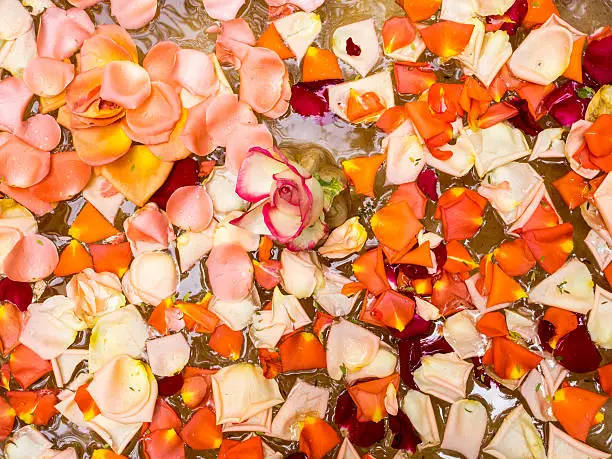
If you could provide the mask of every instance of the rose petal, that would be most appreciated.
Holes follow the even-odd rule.
[[[67,63],[59,60],[41,57],[37,57],[29,62],[24,72],[23,78],[26,83],[32,92],[42,97],[52,97],[61,93],[68,85],[74,77],[75,73],[74,67],[71,63]]]
[[[85,72],[94,68],[102,68],[107,64],[114,61],[127,61],[138,62],[138,55],[135,44],[126,30],[115,24],[103,24],[98,25],[92,37],[87,39],[83,44],[80,54],[81,58],[81,72]]]
[[[22,282],[33,282],[45,278],[50,275],[58,264],[59,258],[56,247],[50,240],[45,237],[37,235],[26,235],[17,243],[13,249],[7,256],[4,261],[4,269],[6,276],[15,281]]]
[[[22,79],[14,77],[10,77],[0,81],[0,128],[13,133],[21,123],[26,109],[33,95],[29,88]]]
[[[126,29],[138,29],[145,26],[152,21],[157,11],[157,2],[154,0],[138,0],[127,3],[119,0],[113,0],[111,3],[111,14],[116,17],[119,24]]]
[[[15,136],[7,133],[0,133],[0,175],[4,178],[3,182],[7,185],[22,188],[26,188],[39,182],[46,177],[50,169],[50,154],[46,151],[40,150],[25,143]]]
[[[204,187],[200,186],[187,186],[178,189],[171,195],[167,203],[167,208],[168,216],[172,224],[184,230],[198,232],[202,231],[208,227],[213,217],[213,206],[211,198]]]
[[[46,57],[61,60],[68,58],[77,50],[80,48],[84,41],[94,33],[94,25],[85,11],[77,8],[73,8],[66,10],[56,7],[46,8],[46,10],[41,17],[40,27],[37,39],[38,55],[42,57]]]
[[[126,219],[123,226],[127,238],[132,248],[133,253],[137,255],[146,251],[163,250],[167,249],[169,245],[175,238],[174,232],[170,224],[168,216],[153,203],[147,203],[145,206]]]
[[[166,41],[161,41],[154,45],[148,52],[143,61],[142,65],[149,74],[151,81],[161,81],[171,85],[176,84],[174,69],[176,62],[177,54],[181,47],[174,42]]]
[[[129,272],[125,274],[122,280],[125,294],[132,303],[146,302],[153,305],[159,304],[162,300],[171,296],[177,290],[179,281],[178,277],[177,268],[171,256],[164,252],[145,252],[135,257],[131,264]]]
[[[227,21],[235,18],[238,12],[245,2],[244,0],[233,0],[229,1],[219,0],[204,0],[203,3],[207,14],[214,19],[222,21]]]
[[[251,289],[253,281],[253,266],[247,253],[241,246],[234,244],[229,245],[227,244],[214,247],[210,253],[206,263],[210,285],[214,295],[225,301],[237,301],[246,297]]]
[[[80,160],[76,152],[62,152],[51,155],[50,170],[48,175],[40,182],[30,188],[33,195],[42,200],[48,202],[57,202],[66,200],[71,198],[83,190],[89,181],[91,174],[91,167]]]
[[[127,61],[115,61],[107,64],[103,70],[102,82],[100,90],[100,97],[105,100],[122,106],[127,109],[136,109],[148,98],[151,92],[151,84],[149,76],[145,69],[134,63]]]
[[[179,49],[176,54],[176,61],[174,71],[174,79],[182,86],[194,94],[206,97],[213,95],[217,91],[219,83],[217,77],[212,56],[193,49]]]
[[[24,121],[15,131],[15,135],[34,147],[44,151],[51,151],[57,147],[61,139],[61,128],[55,118],[47,114],[37,114]]]
[[[146,345],[147,353],[152,372],[158,376],[171,376],[180,372],[188,362],[191,349],[184,337],[181,333],[176,333],[171,335],[147,341]]]

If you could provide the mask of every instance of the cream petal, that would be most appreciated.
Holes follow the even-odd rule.
[[[612,329],[610,325],[612,320],[612,294],[597,285],[595,291],[594,308],[589,312],[588,325],[589,334],[594,343],[605,349],[612,349]]]
[[[27,32],[12,41],[5,42],[0,49],[0,67],[5,69],[14,76],[21,77],[30,61],[37,56],[35,28],[31,27]]]
[[[367,19],[362,21],[356,22],[339,27],[334,32],[332,38],[332,49],[338,58],[342,60],[355,69],[362,77],[366,77],[379,60],[381,55],[379,42],[373,19]],[[348,39],[351,39],[353,43],[362,50],[358,56],[352,56],[346,51]]]
[[[107,220],[113,224],[116,216],[122,204],[125,199],[123,195],[116,190],[114,188],[107,179],[100,175],[92,175],[89,183],[83,191],[83,197],[99,211]]]
[[[541,202],[545,202],[555,213],[557,216],[558,225],[564,222],[563,221],[558,213],[548,192],[545,186],[540,186],[538,192],[531,202],[526,208],[520,217],[512,225],[507,231],[508,234],[518,237],[520,237],[520,230],[531,218],[534,213],[539,207]]]
[[[386,164],[386,179],[385,184],[401,185],[401,184],[415,181],[425,165],[424,154],[424,149],[419,139],[416,135],[400,136],[389,135],[383,142],[383,148],[387,155]]]
[[[188,364],[191,349],[184,336],[180,333],[176,333],[170,335],[146,341],[146,347],[149,364],[154,375],[165,377],[177,374]]]
[[[408,417],[418,433],[421,440],[418,448],[426,448],[430,446],[437,446],[441,443],[438,427],[432,405],[430,396],[424,394],[416,390],[409,389],[403,399],[401,405],[401,409]]]
[[[435,306],[429,302],[419,297],[415,297],[416,309],[416,313],[422,318],[430,321],[435,320],[441,317],[439,309]]]
[[[554,425],[553,423],[549,423],[549,434],[548,436],[549,442],[547,459],[552,459],[606,459],[610,457],[609,453],[598,450],[573,438]]]
[[[469,134],[461,134],[454,145],[446,145],[439,148],[442,151],[449,151],[453,153],[449,159],[443,160],[436,158],[425,148],[424,154],[425,162],[432,167],[450,175],[457,177],[463,177],[471,170],[475,163],[476,153],[474,146],[470,140]]]
[[[489,171],[530,154],[529,146],[523,134],[519,129],[512,127],[506,123],[499,123],[491,127],[477,131],[470,135],[470,139],[474,147],[475,153],[475,168],[481,178]]]
[[[612,176],[608,173],[603,181],[594,193],[594,200],[598,210],[609,232],[611,231],[612,227]]]
[[[584,167],[573,157],[578,151],[582,149],[585,143],[584,133],[592,126],[591,122],[584,120],[579,120],[572,124],[571,128],[566,140],[564,153],[573,171],[589,180],[595,178],[599,173],[599,169],[591,169]]]
[[[485,86],[489,87],[496,76],[504,65],[512,55],[512,46],[510,42],[508,34],[504,31],[499,30],[495,32],[489,32],[485,34],[480,54],[477,61],[474,69],[474,73]]]
[[[443,0],[440,12],[440,20],[447,20],[462,23],[467,23],[471,19],[475,17],[478,8],[478,4],[477,0]]]
[[[96,372],[104,365],[116,357],[122,355],[138,358],[144,356],[145,344],[148,337],[147,325],[135,306],[129,305],[100,318],[92,330],[89,345],[89,370],[92,374]]]
[[[485,36],[485,27],[482,21],[477,18],[472,18],[465,21],[466,23],[474,26],[469,42],[465,48],[456,58],[458,60],[463,64],[464,70],[467,74],[475,72],[480,58]]]
[[[360,251],[363,247],[367,239],[367,233],[365,229],[359,221],[359,217],[352,217],[347,220],[340,226],[333,230],[323,245],[317,251],[326,258],[335,259],[345,258],[352,254]]]
[[[77,366],[82,362],[88,360],[88,351],[83,349],[69,349],[64,352],[51,361],[55,380],[58,387],[63,387],[71,380]]]
[[[372,92],[376,93],[385,107],[388,108],[395,106],[395,98],[392,80],[389,72],[383,71],[367,77],[331,86],[328,89],[329,106],[331,111],[346,121],[349,121],[346,114],[347,104],[351,88],[359,93]],[[380,117],[379,113],[366,121],[375,121]]]
[[[260,412],[283,402],[277,382],[273,379],[265,379],[261,367],[248,363],[238,363],[223,368],[211,376],[213,396],[215,405],[217,424],[234,423],[242,422]]]
[[[593,290],[594,284],[590,272],[586,265],[574,257],[558,270],[544,279],[529,292],[529,303],[538,303],[549,306],[553,306],[579,313],[585,314],[593,308],[595,298]],[[557,286],[562,285],[562,288]]]
[[[321,387],[314,386],[298,378],[294,384],[286,399],[285,403],[281,407],[274,418],[272,423],[270,435],[288,441],[299,441],[301,430],[305,418],[312,416],[316,416],[323,419],[327,409],[329,397],[329,390]]]
[[[225,432],[257,432],[265,434],[269,434],[271,428],[272,418],[272,408],[269,408],[258,413],[241,423],[227,423],[223,424],[222,431]]]
[[[347,437],[345,437],[336,457],[336,459],[360,459],[361,456],[358,453],[355,448]]]
[[[27,10],[19,0],[3,0],[0,4],[0,40],[8,41],[16,39],[30,30],[33,26],[33,20]]]
[[[340,319],[338,322],[334,322],[331,326],[326,346],[326,350],[327,370],[331,378],[335,380],[340,380],[343,375],[342,366],[349,372],[356,372],[365,367],[373,361],[377,355],[381,342],[379,338],[370,331],[344,319]]]
[[[413,41],[413,42],[408,45],[401,48],[395,50],[389,53],[383,48],[384,54],[395,61],[404,62],[412,62],[414,63],[418,61],[420,57],[426,49],[425,41],[418,34]]]
[[[477,12],[480,16],[503,15],[514,4],[514,0],[477,0],[478,7]]]
[[[347,385],[362,379],[375,378],[384,378],[396,372],[397,362],[398,360],[391,347],[385,343],[381,342],[378,350],[372,361],[357,371],[353,372],[347,372],[345,378]]]
[[[243,212],[248,209],[249,203],[241,198],[236,192],[237,176],[225,167],[216,167],[213,172],[212,177],[210,177],[205,186],[212,200],[215,218],[220,220],[231,212],[238,211]]]
[[[213,297],[209,305],[209,310],[218,316],[222,322],[235,331],[241,330],[247,327],[251,322],[255,311],[260,308],[261,304],[257,289],[253,286],[249,294],[246,298],[235,302],[222,300],[217,297]]]
[[[274,25],[283,40],[295,55],[298,63],[302,60],[308,48],[321,31],[321,20],[318,14],[299,11],[274,21]]]
[[[217,222],[213,219],[210,225],[204,231],[198,232],[185,231],[176,240],[176,245],[178,252],[179,264],[181,272],[187,272],[200,260],[208,254],[212,248],[213,244],[213,239],[217,226]]]
[[[532,161],[541,158],[561,158],[565,157],[565,141],[561,139],[564,132],[564,128],[549,128],[540,132],[537,137],[529,161]]]
[[[333,268],[323,267],[323,281],[316,289],[313,295],[313,299],[328,313],[334,316],[344,316],[350,313],[357,301],[358,295],[354,295],[350,297],[342,294],[342,288],[351,281]]]
[[[484,355],[486,345],[486,341],[476,328],[476,321],[477,311],[465,310],[457,313],[451,316],[444,322],[443,329],[443,333],[446,340],[451,346],[457,355],[463,359]]]
[[[321,270],[316,261],[316,255],[312,252],[306,251],[295,253],[287,249],[283,249],[280,258],[281,266],[280,273],[284,290],[298,298],[307,298],[311,296],[322,282],[323,275]]]
[[[232,211],[225,215],[219,222],[214,233],[213,240],[213,247],[225,244],[237,244],[243,247],[245,251],[252,252],[258,249],[259,242],[259,235],[248,230],[235,225],[231,222],[241,217],[243,213],[239,211]]]
[[[511,411],[504,420],[491,441],[482,451],[499,459],[521,459],[526,457],[530,457],[534,459],[546,459],[546,453],[542,439],[534,425],[534,421],[527,413],[521,404]]]
[[[136,256],[132,262],[129,270],[123,277],[122,281],[125,293],[129,301],[133,303],[145,302],[149,304],[155,305],[159,304],[162,300],[171,296],[177,290],[179,281],[177,268],[171,256],[164,252],[146,252]]]
[[[529,342],[533,342],[538,337],[537,330],[537,325],[535,321],[523,315],[509,309],[504,309],[508,330],[518,334],[524,339]],[[527,311],[528,315],[529,311]]]
[[[6,443],[4,449],[6,459],[33,459],[38,458],[51,449],[52,443],[33,426],[25,425],[14,432]]]
[[[465,397],[467,381],[473,365],[462,360],[454,353],[440,353],[429,356],[423,356],[421,359],[421,365],[414,373],[414,378],[415,382],[421,391],[451,403]]]
[[[462,399],[455,402],[451,405],[442,443],[441,448],[448,449],[461,453],[467,459],[474,459],[478,458],[488,421],[488,416],[486,408],[477,400]]]
[[[584,240],[585,243],[590,250],[602,271],[603,271],[612,260],[612,250],[605,239],[601,237],[597,231],[591,229]]]

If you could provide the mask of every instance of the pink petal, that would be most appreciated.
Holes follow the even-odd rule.
[[[163,161],[170,162],[178,161],[189,157],[191,153],[181,138],[185,128],[188,115],[188,111],[183,109],[179,120],[172,131],[169,140],[163,143],[147,145],[150,151],[157,157]]]
[[[136,109],[151,95],[151,82],[148,74],[145,69],[138,65],[129,61],[115,61],[109,63],[104,67],[100,92],[100,97],[107,101],[113,102],[128,109]]]
[[[274,175],[288,169],[288,166],[283,162],[275,158],[267,151],[258,149],[251,151],[249,155],[243,160],[238,176],[236,188],[236,193],[242,198],[250,202],[254,203],[269,196],[274,182]]]
[[[206,124],[208,132],[212,139],[215,145],[225,147],[232,131],[236,124],[257,124],[257,119],[248,105],[240,102],[234,94],[224,94],[212,98],[206,112]]]
[[[37,216],[42,216],[52,211],[55,207],[55,205],[41,200],[32,193],[31,188],[21,188],[11,187],[4,183],[0,183],[0,192],[8,196],[21,204]]]
[[[205,156],[214,151],[216,147],[206,127],[206,113],[210,102],[207,100],[188,110],[187,122],[181,135],[181,139],[186,147],[192,152],[199,156]]]
[[[222,24],[221,28],[217,27],[212,27],[207,30],[207,33],[220,33],[217,37],[215,51],[217,57],[220,63],[232,65],[234,68],[239,69],[242,61],[246,56],[251,47],[255,45],[256,39],[247,22],[241,18],[233,19]]]
[[[73,79],[75,75],[74,66],[70,63],[59,60],[42,57],[36,57],[29,62],[24,72],[23,79],[32,92],[42,97],[52,97],[61,93]]]
[[[34,282],[45,278],[51,275],[58,263],[59,259],[56,247],[50,240],[43,236],[36,234],[31,234],[23,237],[6,257],[4,261],[4,272],[9,279],[19,282]]]
[[[213,216],[213,203],[206,189],[202,186],[186,186],[178,189],[172,194],[167,203],[166,207],[170,220],[172,224],[184,230],[198,232],[202,231],[208,227],[212,220]]]
[[[95,5],[101,1],[103,0],[71,0],[68,2],[72,5],[77,8],[84,9]]]
[[[295,0],[291,1],[285,0],[266,0],[266,3],[270,6],[268,7],[277,8],[285,6],[294,6],[306,12],[311,12],[315,10],[321,6],[324,2],[324,0]]]
[[[161,82],[153,82],[151,85],[151,95],[138,108],[131,110],[126,110],[126,115],[125,119],[127,128],[126,133],[133,140],[145,144],[154,144],[168,141],[172,130],[181,116],[182,109],[180,101],[174,89],[168,84]]]
[[[246,0],[203,0],[204,7],[208,15],[215,19],[223,21],[234,19],[240,9],[244,4]]]
[[[120,26],[113,24],[105,24],[97,27],[92,37],[87,39],[83,44],[80,51],[81,63],[80,72],[85,72],[93,68],[104,67],[107,63],[120,60],[125,60],[134,62],[138,62],[138,53],[134,42],[130,35]]]
[[[153,20],[157,10],[157,0],[133,0],[129,1],[121,0],[111,0],[111,14],[116,17],[118,23],[125,29],[138,29],[146,25]]]
[[[241,245],[233,244],[225,244],[223,245],[215,246],[210,253],[206,262],[206,266],[208,270],[208,278],[211,289],[214,295],[224,301],[238,301],[244,299],[249,293],[251,289],[253,281],[253,267],[248,254]]]
[[[91,174],[91,167],[82,161],[81,161],[76,152],[63,152],[52,154],[50,160],[50,170],[48,175],[40,182],[29,188],[30,192],[39,199],[50,203],[62,201],[69,199],[81,192],[88,184]]]
[[[73,8],[66,10],[55,7],[51,7],[46,9],[41,18],[40,26],[37,39],[38,56],[47,57],[62,60],[68,58],[81,47],[85,39],[89,38],[94,32],[95,26],[85,11],[77,8]]]
[[[157,207],[156,203],[148,203],[124,221],[124,230],[134,253],[140,253],[145,251],[158,250],[164,250],[168,248],[170,242],[176,238],[167,215]]]
[[[0,129],[5,130],[10,132],[14,132],[22,121],[26,109],[33,95],[22,79],[15,77],[10,77],[0,81]]]
[[[259,147],[266,150],[271,151],[274,146],[272,137],[265,124],[250,124],[248,125],[240,124],[235,125],[228,138],[226,144],[225,165],[230,172],[237,175],[244,160],[248,156],[250,148],[255,147]]]
[[[160,81],[172,85],[177,84],[174,75],[174,70],[178,52],[181,48],[176,43],[168,41],[161,41],[151,48],[143,60],[143,66],[149,74],[151,81]]]
[[[29,145],[22,141],[14,135],[6,133],[0,133],[0,176],[7,185],[22,188],[26,188],[39,182],[48,174],[50,167],[50,155],[48,151],[43,151]]]
[[[176,54],[176,63],[174,69],[174,77],[179,84],[194,94],[205,96],[209,96],[213,94],[217,91],[219,83],[211,56],[200,51],[192,49],[180,49]]]
[[[157,376],[167,377],[177,374],[182,371],[189,359],[190,353],[190,347],[185,338],[181,333],[177,333],[170,335],[146,341],[147,353],[152,372]]]
[[[51,151],[57,147],[61,139],[61,129],[55,118],[47,114],[36,114],[25,121],[15,130],[15,135],[32,146],[44,151]]]

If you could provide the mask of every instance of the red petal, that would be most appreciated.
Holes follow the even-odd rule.
[[[22,391],[20,392],[10,391],[6,393],[9,402],[14,409],[18,417],[27,424],[42,425],[47,425],[52,417],[57,413],[55,406],[59,401],[53,391],[46,389],[42,389],[37,391]]]
[[[222,435],[221,426],[216,425],[215,414],[209,407],[202,407],[195,412],[181,431],[180,435],[187,445],[196,450],[218,449],[222,441]]]
[[[216,327],[209,340],[209,345],[212,350],[224,357],[232,360],[236,360],[241,357],[244,343],[244,337],[242,331],[235,331],[223,324]]]
[[[149,425],[149,429],[152,433],[158,430],[174,429],[178,431],[181,428],[182,424],[180,419],[172,407],[163,399],[159,397],[156,402],[155,408],[153,414],[153,419]]]
[[[326,355],[325,350],[318,338],[314,334],[306,332],[296,332],[283,339],[279,346],[280,360],[281,358],[283,372],[307,370],[322,368],[326,368]]]
[[[22,315],[18,308],[11,303],[6,302],[1,304],[0,305],[0,341],[2,345],[2,351],[5,356],[18,345],[22,326]]]
[[[148,459],[185,459],[185,444],[174,428],[170,428],[163,430],[157,430],[150,433],[143,437],[144,451]]]
[[[11,372],[21,387],[25,389],[45,375],[53,370],[49,360],[44,360],[33,351],[24,345],[19,345],[11,354],[9,362]]]
[[[16,415],[15,411],[11,405],[2,397],[0,397],[0,441],[5,440],[12,432]]]
[[[573,227],[571,223],[566,223],[550,228],[544,228],[527,231],[523,231],[522,237],[526,243],[539,265],[550,274],[558,270],[567,260],[574,247],[573,242]]]

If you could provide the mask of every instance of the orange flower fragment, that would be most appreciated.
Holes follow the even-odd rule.
[[[244,337],[241,331],[235,331],[231,329],[226,325],[221,324],[216,327],[211,336],[209,341],[209,345],[211,349],[227,359],[236,360],[241,357],[244,341]]]
[[[19,337],[21,332],[22,322],[22,314],[16,306],[9,302],[0,303],[0,341],[2,353],[5,356],[9,354],[19,343]]]
[[[282,367],[281,358],[279,352],[262,348],[258,350],[258,358],[263,371],[264,375],[267,379],[272,379],[281,374],[283,370]]]
[[[90,384],[84,384],[78,388],[75,394],[74,400],[78,407],[81,411],[85,420],[85,421],[89,421],[96,417],[100,412],[99,408],[87,389]]]
[[[163,430],[173,428],[176,430],[180,430],[182,424],[180,419],[172,407],[162,398],[158,396],[155,406],[152,420],[148,427],[151,432],[158,430]]]
[[[405,47],[411,44],[417,36],[417,29],[408,17],[399,17],[395,16],[386,20],[382,29],[382,36],[384,49],[386,53],[391,53],[397,50]]]
[[[390,288],[387,278],[385,270],[382,248],[380,246],[361,255],[354,261],[352,266],[354,274],[358,281],[366,287],[368,291],[377,296],[384,291]]]
[[[571,223],[565,223],[553,227],[537,229],[529,231],[523,231],[522,236],[537,262],[544,270],[551,274],[557,271],[567,260],[574,247],[573,240],[573,227]]]
[[[271,253],[274,246],[273,241],[269,237],[265,236],[261,236],[257,252],[257,259],[261,262],[263,262],[271,259]]]
[[[283,372],[307,370],[322,368],[326,368],[326,354],[323,346],[315,334],[307,332],[300,332],[298,331],[284,338],[279,345],[279,353]]]
[[[267,29],[263,32],[256,42],[256,46],[269,49],[273,51],[282,59],[287,59],[296,56],[285,44],[282,38],[272,22]]]
[[[475,262],[470,254],[463,244],[456,240],[453,240],[446,245],[447,259],[443,267],[447,272],[455,273],[468,272],[478,267],[478,264]]]
[[[112,272],[121,278],[129,268],[132,258],[132,252],[128,241],[119,243],[99,244],[89,244],[89,250],[92,257],[94,269],[97,273],[104,272]]]
[[[508,335],[508,330],[505,315],[499,311],[495,311],[484,314],[475,325],[478,331],[488,337],[503,337]]]
[[[400,94],[421,94],[431,87],[438,80],[432,68],[428,65],[413,64],[406,62],[396,62],[393,66],[396,88]]]
[[[10,371],[22,388],[27,388],[46,374],[52,371],[51,361],[43,359],[37,354],[25,345],[18,345],[11,354],[9,360]]]
[[[517,232],[521,233],[536,229],[548,228],[557,226],[559,223],[559,219],[555,210],[547,200],[543,199],[529,219]]]
[[[324,336],[324,331],[331,325],[334,319],[334,316],[318,310],[315,314],[315,317],[313,323],[313,331],[317,336],[322,343]]]
[[[423,226],[413,213],[409,205],[404,201],[389,203],[378,211],[371,217],[370,222],[371,227],[374,234],[380,243],[396,251],[404,250],[414,239]]]
[[[400,382],[400,378],[398,372],[384,378],[371,380],[366,382],[358,383],[348,388],[349,394],[357,406],[357,421],[364,422],[370,421],[379,422],[387,416],[388,396],[392,394],[392,398],[396,398],[396,393]]]
[[[299,446],[299,450],[306,454],[309,459],[323,459],[325,455],[340,443],[340,439],[336,431],[322,419],[314,417],[309,417],[304,420],[303,427],[300,434]]]
[[[522,25],[528,28],[541,24],[544,24],[553,14],[560,15],[555,5],[553,0],[528,0],[528,10],[526,15],[523,20]]]
[[[370,92],[360,93],[353,89],[350,89],[346,107],[346,112],[348,120],[353,123],[364,122],[379,114],[384,111],[386,107],[376,92]]]
[[[208,399],[211,393],[211,375],[214,374],[214,370],[209,370],[190,367],[186,367],[183,375],[184,379],[180,394],[185,405],[192,409],[197,407]]]
[[[482,360],[483,364],[491,366],[496,374],[502,379],[513,380],[518,380],[538,365],[542,359],[542,357],[530,351],[524,347],[504,337],[493,337],[491,346],[484,355]]]
[[[427,198],[419,188],[416,182],[408,182],[400,185],[390,196],[389,203],[392,203],[400,201],[404,201],[408,204],[416,218],[420,220],[424,218],[426,213]]]
[[[610,396],[612,393],[612,363],[598,368],[597,372],[599,379],[600,384],[605,393]]]
[[[416,129],[420,135],[426,142],[430,146],[437,147],[447,144],[452,138],[452,127],[449,122],[436,116],[426,101],[411,102],[406,104],[405,108]]]
[[[445,241],[455,240],[464,240],[470,238],[475,235],[483,224],[483,220],[484,210],[488,201],[477,193],[471,190],[460,187],[453,187],[448,190],[442,195],[438,201],[435,213],[434,218],[442,220]]]
[[[5,440],[12,432],[16,415],[15,411],[11,405],[2,397],[0,397],[0,441]]]
[[[385,290],[375,301],[372,306],[370,313],[376,321],[390,328],[396,329],[401,332],[412,319],[414,315],[415,307],[415,303],[412,299],[393,290]]]
[[[581,388],[568,386],[560,389],[553,395],[552,406],[553,413],[565,431],[574,438],[584,442],[591,427],[603,421],[603,414],[599,412],[609,398]]]
[[[554,336],[547,342],[553,350],[557,347],[558,340],[578,327],[578,317],[572,312],[567,310],[554,307],[549,307],[545,312],[543,319],[553,324],[554,328]]]
[[[403,8],[411,21],[416,22],[422,21],[428,19],[438,11],[441,5],[441,0],[398,0],[398,2]]]
[[[69,235],[82,242],[89,243],[97,242],[119,234],[119,231],[109,223],[95,207],[89,203],[86,203],[77,216],[69,229]]]
[[[536,121],[543,117],[547,113],[542,103],[543,99],[557,87],[553,83],[545,86],[532,83],[523,82],[516,90],[517,94],[523,99],[527,101],[529,111]]]
[[[402,264],[409,264],[422,266],[430,268],[433,268],[432,254],[430,249],[430,245],[429,241],[427,241],[403,255],[396,260],[395,258],[389,261],[396,262]]]
[[[43,389],[35,391],[10,391],[6,393],[6,397],[13,408],[18,418],[26,424],[43,425],[47,425],[52,417],[57,413],[55,406],[58,402],[56,394],[52,391],[48,389]]]
[[[503,243],[493,251],[494,255],[497,262],[503,271],[510,276],[522,276],[532,269],[535,265],[536,261],[525,242],[521,239],[517,239]]]
[[[54,271],[54,275],[62,277],[78,273],[87,268],[93,268],[93,261],[91,256],[84,246],[78,241],[73,239],[62,251],[59,257],[59,261]]]
[[[461,106],[460,100],[464,89],[464,85],[458,84],[436,83],[428,91],[427,101],[432,111],[441,119],[449,123],[453,122],[458,117],[463,116],[465,112]]]
[[[255,278],[258,285],[267,290],[272,290],[281,282],[280,271],[281,265],[279,260],[266,260],[262,262],[253,259],[253,263]]]
[[[590,153],[598,158],[611,155],[612,153],[612,114],[601,114],[589,129],[585,132],[584,137]]]
[[[222,442],[222,433],[221,426],[216,425],[215,414],[209,407],[202,407],[197,410],[180,432],[180,436],[186,444],[195,450],[199,450],[218,449]]]
[[[472,308],[471,297],[464,282],[459,275],[443,271],[441,276],[433,285],[433,289],[431,299],[431,303],[439,309],[441,315],[447,317],[462,310]]]
[[[348,160],[342,161],[342,167],[345,174],[350,182],[354,187],[356,193],[365,195],[370,197],[374,197],[374,185],[377,172],[387,156],[383,154],[378,154],[367,157],[359,157]]]
[[[142,441],[145,454],[148,459],[185,459],[185,444],[174,428],[168,428],[170,429],[156,430],[144,436]]]
[[[559,192],[564,201],[568,206],[571,211],[586,201],[584,196],[587,185],[586,180],[581,176],[572,170],[562,177],[552,182],[553,185]]]
[[[7,362],[0,367],[0,387],[1,387],[7,390],[10,390],[10,381],[11,375],[10,366]]]
[[[493,265],[491,289],[487,298],[487,308],[495,306],[500,304],[511,303],[520,299],[527,297],[527,293],[523,289],[519,283],[509,276],[496,264]]]
[[[392,132],[396,129],[402,124],[409,119],[409,115],[405,109],[405,106],[396,106],[388,108],[384,111],[376,123],[376,127],[380,129],[384,132],[388,134]],[[413,66],[416,64],[408,64],[407,65]]]
[[[575,81],[579,83],[583,83],[583,74],[582,63],[583,53],[586,42],[587,36],[581,36],[574,40],[569,65],[563,74],[563,76],[567,78]]]
[[[127,459],[127,457],[125,456],[114,453],[112,450],[104,449],[97,449],[93,451],[91,458],[92,459]]]
[[[519,113],[518,109],[509,104],[504,102],[500,102],[492,105],[488,108],[484,114],[479,117],[477,125],[481,129],[485,129],[514,117]]]
[[[336,57],[332,51],[311,46],[307,50],[303,59],[302,74],[302,82],[310,82],[326,80],[342,80],[343,76]]]
[[[208,303],[211,296],[207,294],[202,301],[195,303],[181,301],[177,301],[174,306],[180,310],[183,314],[183,318],[188,329],[201,333],[211,333],[216,329],[219,319],[216,315],[208,310]]]
[[[263,459],[264,455],[263,448],[263,443],[261,437],[257,436],[254,436],[246,440],[241,441],[229,439],[224,439],[219,451],[218,459]]]
[[[458,55],[465,49],[469,42],[475,25],[458,23],[453,21],[440,21],[420,30],[423,39],[428,49],[438,56],[445,58],[449,58]]]

